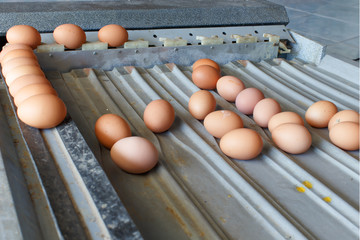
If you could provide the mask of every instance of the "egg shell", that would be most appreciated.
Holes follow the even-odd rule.
[[[32,50],[32,48],[30,46],[22,44],[8,44],[10,43],[7,44],[3,47],[1,52],[0,53],[0,63],[1,63],[4,56],[9,52],[13,50],[19,49]]]
[[[28,74],[15,79],[9,86],[9,92],[11,96],[15,96],[18,91],[24,87],[25,87],[32,84],[49,84],[47,85],[51,86],[51,84],[46,77],[42,75]]]
[[[62,122],[66,116],[67,111],[64,102],[58,97],[54,95],[50,94],[42,94],[33,96],[27,99],[20,104],[17,110],[17,114],[20,120],[26,124],[33,127],[42,129],[51,128],[56,126]]]
[[[149,129],[155,133],[161,133],[166,131],[170,128],[173,123],[175,119],[175,113],[174,109],[170,103],[165,100],[161,99],[160,99],[150,102],[145,108],[143,116],[144,122],[148,129]]]
[[[312,143],[312,138],[310,133],[306,127],[302,125],[294,123],[284,123],[275,128],[272,132],[272,139],[277,146],[284,151],[293,154],[300,154],[306,152],[310,147]]]
[[[307,110],[305,114],[305,119],[307,123],[313,127],[318,128],[322,128],[327,127],[330,120],[337,112],[337,108],[335,104],[329,101],[321,100],[323,101],[318,101],[312,104]]]
[[[255,88],[247,88],[243,90],[242,90],[237,96],[235,100],[235,104],[238,110],[243,113],[249,115],[253,114],[253,111],[255,106],[260,100],[264,99],[264,95],[259,89]]]
[[[359,113],[353,110],[351,110],[347,109],[349,110],[344,110],[340,111],[333,115],[328,124],[328,128],[330,131],[332,127],[338,123],[343,122],[352,122],[359,123],[360,115]]]
[[[98,38],[101,42],[105,42],[108,43],[108,46],[113,47],[118,47],[122,45],[127,41],[128,41],[128,33],[126,29],[120,25],[114,24],[110,24],[101,28],[98,32]]]
[[[207,131],[213,136],[217,138],[221,138],[223,136],[228,132],[234,129],[241,128],[243,127],[243,122],[240,116],[233,112],[229,110],[220,110],[212,112],[205,117],[203,124]]]
[[[41,94],[51,94],[57,96],[57,92],[55,90],[51,85],[42,83],[44,84],[32,84],[22,88],[23,89],[20,89],[14,97],[14,102],[16,106],[18,106],[24,101],[30,97]]]
[[[1,64],[4,65],[9,61],[15,58],[21,58],[25,57],[28,58],[32,58],[36,60],[37,60],[37,58],[33,51],[34,50],[24,49],[15,49],[11,51],[10,51],[3,56]]]
[[[158,161],[158,152],[154,145],[148,140],[144,138],[136,136],[132,136],[118,140],[112,147],[110,152],[111,158],[115,164],[123,170],[129,173],[138,174],[144,173],[150,170],[155,167]]]
[[[22,65],[24,66],[20,66],[13,69],[8,73],[5,79],[5,83],[6,82],[8,86],[12,84],[13,81],[22,76],[31,74],[43,76],[45,77],[45,75],[44,73],[39,66],[33,65]]]
[[[194,70],[198,67],[204,65],[212,66],[213,67],[219,71],[220,73],[220,67],[216,62],[212,60],[207,58],[203,58],[198,60],[193,63],[192,68]]]
[[[2,66],[2,72],[5,78],[6,78],[7,74],[13,69],[20,66],[26,65],[30,65],[39,66],[39,64],[37,60],[33,58],[21,57],[17,58],[15,58],[8,61],[4,64]]]
[[[131,130],[129,125],[126,120],[125,120],[121,117],[115,114],[105,114],[98,118],[98,119],[95,124],[95,134],[99,142],[107,148],[111,149],[112,146],[119,140],[126,137],[130,137],[131,135]]]
[[[194,69],[192,75],[192,80],[195,85],[201,89],[211,90],[216,88],[217,81],[218,81],[221,76],[218,70],[215,68],[211,66],[207,65],[201,65]]]
[[[243,160],[249,160],[254,158],[258,156],[261,152],[263,147],[263,143],[262,139],[259,134],[255,131],[251,129],[243,128],[235,129],[225,134],[220,140],[220,148],[224,154],[232,158]]]
[[[29,46],[33,49],[34,49],[39,45],[41,44],[41,36],[39,32],[34,27],[27,25],[17,25],[13,26],[7,31],[6,36],[7,41],[11,44],[24,44]]]
[[[199,120],[203,120],[207,115],[215,110],[216,106],[216,102],[215,98],[209,91],[205,90],[200,90],[196,92],[190,97],[188,104],[188,108],[191,115],[195,118]]]
[[[332,127],[329,133],[329,137],[332,143],[342,149],[351,151],[358,150],[359,148],[359,124],[355,122],[340,122]]]
[[[62,24],[54,29],[53,34],[54,39],[57,43],[65,46],[65,48],[72,49],[76,49],[81,47],[86,41],[86,35],[84,31],[81,27],[74,24]]]
[[[226,100],[230,102],[235,102],[235,100],[237,96],[241,91],[245,89],[245,85],[244,84],[239,78],[232,76],[222,76],[217,82],[216,87],[218,94]]]
[[[285,123],[294,123],[302,125],[304,125],[304,121],[300,115],[294,112],[287,111],[285,112],[281,112],[276,114],[271,117],[268,123],[268,128],[270,132],[271,132],[278,126]]]
[[[266,98],[261,100],[255,105],[253,112],[253,118],[256,123],[261,127],[265,128],[268,127],[268,123],[271,117],[275,115],[276,114],[281,112],[281,108],[279,103],[274,99],[270,98]]]

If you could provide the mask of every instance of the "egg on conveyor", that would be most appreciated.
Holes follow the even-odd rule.
[[[119,25],[115,24],[110,24],[101,28],[98,32],[98,37],[99,41],[108,43],[109,48],[110,47],[118,47],[122,45],[126,42],[128,41],[128,34],[127,30],[123,27]]]
[[[27,25],[16,25],[14,26],[13,26],[7,31],[6,36],[7,41],[11,44],[22,44],[27,45],[34,49],[39,45],[41,44],[41,36],[39,32],[34,27]]]
[[[167,131],[172,125],[175,119],[175,112],[173,107],[168,101],[161,99],[156,99],[158,100],[151,101],[146,107],[144,111],[143,118],[144,122],[148,129],[155,133],[161,133]]]
[[[41,129],[51,128],[56,126],[62,122],[65,119],[67,111],[64,102],[58,97],[52,94],[41,94],[30,97],[24,101],[18,106],[17,113],[18,116],[21,121],[30,126]]]
[[[203,120],[207,115],[215,110],[216,106],[216,100],[212,93],[206,90],[200,90],[194,93],[193,93],[189,100],[188,104],[188,108],[191,115],[195,118],[199,120]]]
[[[224,154],[232,158],[240,160],[249,160],[254,158],[258,156],[261,152],[263,147],[263,143],[262,139],[259,134],[255,131],[251,129],[245,128],[238,128],[240,129],[235,129],[226,133],[220,140],[220,148]]]
[[[80,27],[74,24],[62,24],[54,29],[53,34],[54,39],[57,43],[65,46],[65,48],[72,49],[76,49],[81,47],[86,41],[86,35],[83,29]]]
[[[158,159],[159,155],[157,150],[153,144],[148,140],[142,137],[136,136],[133,136],[119,139],[112,147],[110,152],[111,158],[116,165],[128,173],[139,174],[147,172],[156,166]]]
[[[98,119],[95,124],[95,134],[99,142],[107,148],[111,149],[112,146],[119,140],[126,137],[130,137],[131,135],[131,130],[129,124],[121,117],[115,114],[109,113],[111,114],[105,114],[98,118]]]
[[[223,137],[226,133],[234,129],[241,128],[243,127],[243,122],[240,116],[233,112],[229,110],[220,110],[212,112],[205,117],[204,122],[204,126],[209,133],[213,136],[217,138],[219,138]]]

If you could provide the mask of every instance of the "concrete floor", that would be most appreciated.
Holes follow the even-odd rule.
[[[270,1],[285,6],[290,20],[290,22],[286,27],[320,43],[327,45],[327,53],[334,56],[348,59],[359,60],[359,0],[347,0],[343,1],[337,0],[268,0]]]

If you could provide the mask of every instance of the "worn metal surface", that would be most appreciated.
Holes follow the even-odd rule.
[[[182,239],[186,238],[225,239],[351,239],[358,237],[359,194],[358,151],[342,151],[329,141],[327,129],[315,129],[306,125],[313,137],[312,147],[306,153],[297,155],[287,154],[275,147],[267,129],[259,128],[251,118],[238,112],[232,103],[228,103],[214,92],[217,102],[217,108],[233,110],[241,116],[245,126],[259,132],[265,142],[262,154],[252,161],[241,161],[230,159],[221,153],[216,140],[206,132],[201,122],[192,118],[187,109],[187,102],[192,93],[199,89],[191,82],[191,68],[170,63],[149,68],[135,67],[119,67],[109,70],[86,68],[63,73],[50,71],[46,74],[66,103],[71,116],[106,173],[117,192],[145,239]],[[358,68],[349,67],[348,76],[342,76],[333,69],[331,57],[326,56],[324,64],[316,65],[301,62],[297,60],[289,61],[278,59],[258,62],[242,61],[230,62],[221,66],[223,75],[233,75],[242,79],[247,87],[256,87],[263,91],[266,97],[275,98],[281,105],[283,111],[295,111],[303,117],[308,106],[318,100],[332,100],[340,110],[350,108],[358,111]],[[119,114],[129,122],[134,135],[141,135],[152,141],[160,152],[160,161],[157,167],[148,173],[141,175],[127,174],[116,167],[109,157],[109,151],[101,147],[94,136],[93,127],[98,117],[109,112]],[[142,113],[147,103],[158,98],[166,99],[172,104],[176,112],[176,120],[168,133],[154,134],[147,129],[142,120]],[[307,188],[304,181],[310,182],[313,188]],[[297,187],[304,187],[305,193],[297,191]],[[324,197],[330,197],[330,202],[325,202]]]
[[[187,0],[170,1],[160,0],[153,1],[135,0],[123,0],[119,1],[51,1],[29,2],[25,1],[9,2],[0,2],[0,35],[5,36],[6,31],[13,25],[21,24],[25,24],[33,26],[40,32],[52,32],[58,25],[66,23],[72,23],[78,25],[87,31],[95,31],[108,24],[119,24],[128,29],[142,29],[192,27],[227,26],[244,25],[264,25],[279,24],[286,25],[289,21],[286,11],[284,7],[273,3],[261,0],[212,1],[202,0],[194,2]]]

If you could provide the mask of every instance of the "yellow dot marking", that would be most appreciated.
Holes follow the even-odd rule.
[[[329,203],[330,202],[333,200],[328,196],[323,198],[324,201]]]
[[[232,195],[230,194],[227,195],[228,198],[232,198]]]
[[[303,187],[298,187],[300,186],[296,187],[296,190],[302,193],[305,192],[305,188]]]
[[[306,186],[309,190],[310,189],[313,187],[312,183],[308,181],[304,181],[303,183],[305,187]]]

